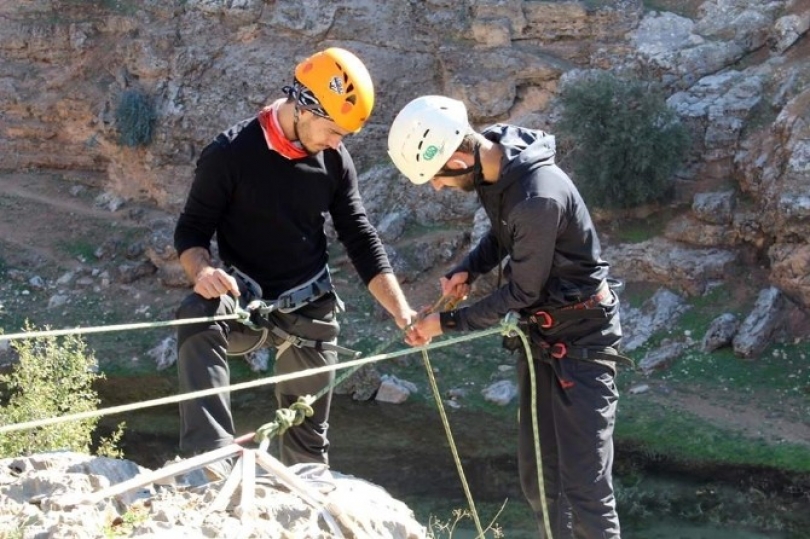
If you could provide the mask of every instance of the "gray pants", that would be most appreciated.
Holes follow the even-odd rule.
[[[228,356],[250,349],[264,335],[236,321],[180,325],[178,331],[178,374],[181,393],[227,386],[230,381]],[[229,392],[180,402],[180,450],[185,454],[193,455],[231,444],[235,435]],[[304,462],[328,463],[328,423],[332,394],[330,389],[313,404],[314,414],[299,425],[290,428],[280,439],[280,459],[287,465]],[[270,316],[272,321],[289,334],[316,341],[334,341],[340,331],[336,320],[337,298],[330,293],[292,313],[273,312]],[[275,359],[275,374],[286,374],[337,363],[336,352],[320,351],[314,348],[289,346]],[[275,393],[278,406],[285,409],[304,395],[316,395],[333,382],[335,374],[331,371],[275,384]],[[235,300],[229,296],[209,300],[192,293],[183,302],[177,312],[177,318],[192,318],[231,314],[235,311]],[[281,340],[271,334],[269,340],[278,347]]]
[[[614,455],[613,436],[619,394],[615,382],[615,364],[565,357],[558,359],[549,356],[549,352],[535,345],[532,350],[535,379],[536,411],[531,406],[532,387],[527,359],[522,348],[517,370],[519,391],[519,472],[523,491],[536,515],[541,538],[545,538],[541,497],[539,488],[532,416],[535,412],[538,422],[545,491],[553,539],[620,539],[620,530],[612,479],[612,468]],[[603,305],[609,318],[601,320],[585,320],[572,324],[567,330],[552,336],[539,337],[547,343],[564,342],[585,347],[617,347],[621,336],[617,299]]]
[[[550,526],[554,539],[619,539],[620,531],[612,483],[613,445],[612,439],[618,396],[612,371],[609,367],[590,361],[566,359],[555,360],[564,363],[565,377],[575,385],[563,390],[551,365],[535,358],[537,413],[545,489],[550,519]],[[519,448],[519,469],[522,488],[535,514],[541,530],[541,537],[545,537],[542,508],[537,476],[534,439],[532,425],[531,388],[527,362],[523,357],[519,363],[518,374],[520,391]]]

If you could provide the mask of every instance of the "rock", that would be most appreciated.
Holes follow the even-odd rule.
[[[242,498],[239,489],[222,510],[211,505],[225,482],[207,484],[190,488],[177,488],[150,484],[134,489],[135,494],[121,495],[94,505],[76,503],[91,493],[151,471],[129,461],[66,452],[35,455],[30,457],[0,460],[0,537],[98,538],[122,532],[131,537],[141,536],[174,538],[227,537],[237,530],[251,536],[290,538],[313,537],[328,539],[343,537],[352,529],[365,532],[370,537],[385,539],[423,539],[426,535],[425,528],[415,520],[412,511],[382,488],[359,478],[332,471],[326,484],[322,474],[316,478],[291,467],[287,472],[325,501],[330,513],[337,516],[328,517],[321,506],[306,501],[271,474],[257,478],[252,511],[241,511]]]
[[[629,388],[628,392],[632,395],[645,393],[650,390],[650,386],[647,384],[636,384]]]
[[[705,352],[711,352],[720,348],[731,344],[739,326],[740,322],[736,315],[732,313],[724,313],[712,321],[703,338],[701,345],[701,350]]]
[[[500,406],[507,406],[517,395],[517,388],[514,382],[507,380],[501,380],[489,386],[482,390],[482,394],[486,400]]]
[[[382,378],[375,366],[370,363],[361,367],[344,381],[335,388],[334,392],[337,394],[351,394],[353,399],[359,401],[365,401],[370,400],[374,397],[380,386]]]
[[[682,355],[687,348],[687,344],[684,342],[676,341],[663,344],[658,348],[647,353],[639,363],[639,367],[643,373],[648,375],[657,370],[661,370],[667,368],[678,358]]]
[[[417,388],[415,384],[398,378],[391,375],[382,375],[381,382],[375,398],[376,401],[397,404],[405,402],[411,394],[417,392]]]
[[[727,249],[709,248],[690,248],[666,239],[656,238],[639,243],[609,246],[604,249],[604,258],[611,262],[613,273],[616,277],[626,280],[658,283],[669,288],[675,288],[690,295],[700,295],[705,292],[710,281],[725,278],[728,274],[729,270],[738,260],[738,254]]]
[[[622,345],[623,350],[629,352],[643,346],[652,335],[661,330],[675,325],[680,317],[689,307],[680,296],[666,289],[658,289],[651,298],[646,301],[639,310],[622,305],[621,317],[624,335]]]
[[[756,303],[752,310],[742,323],[732,343],[735,354],[740,357],[750,359],[758,357],[770,343],[770,339],[783,321],[785,302],[784,296],[776,287],[771,287],[760,292]]]

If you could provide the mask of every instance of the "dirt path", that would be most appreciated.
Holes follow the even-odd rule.
[[[674,389],[665,395],[652,391],[643,395],[656,404],[685,411],[698,417],[717,427],[734,431],[748,438],[755,439],[763,439],[771,443],[791,443],[810,448],[810,424],[794,410],[786,409],[778,413],[760,408],[755,397],[739,402],[720,402],[699,394]],[[742,397],[730,396],[735,400]]]
[[[76,265],[76,250],[87,250],[100,245],[115,234],[125,235],[127,231],[144,227],[143,221],[161,213],[157,210],[141,209],[133,211],[135,205],[127,204],[117,211],[98,206],[95,198],[103,192],[89,179],[86,184],[67,181],[57,173],[40,172],[36,173],[11,173],[0,175],[0,243],[7,247],[0,253],[8,265],[26,259],[42,259],[54,266]]]

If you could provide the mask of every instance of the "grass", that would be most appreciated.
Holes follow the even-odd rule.
[[[61,241],[56,245],[65,253],[83,263],[87,263],[96,259],[95,254],[97,245],[87,240],[80,239]]]
[[[638,361],[665,339],[691,339],[695,343],[667,369],[647,376],[633,372],[623,372],[618,381],[620,389],[626,396],[620,400],[620,419],[617,423],[616,439],[636,444],[650,453],[670,456],[684,462],[720,463],[732,465],[779,468],[810,473],[810,451],[806,447],[785,443],[774,444],[712,425],[675,407],[657,405],[647,398],[628,396],[626,391],[635,384],[647,383],[665,387],[684,395],[700,395],[713,402],[743,410],[752,403],[774,417],[790,413],[797,419],[810,415],[810,343],[772,344],[758,360],[743,360],[736,357],[731,348],[723,348],[710,353],[701,352],[699,343],[711,321],[724,312],[734,312],[741,321],[753,306],[753,298],[734,299],[732,285],[714,288],[704,296],[689,299],[690,309],[677,321],[677,327],[654,336],[645,346],[631,354]],[[631,295],[628,301],[637,305],[643,297]]]
[[[687,412],[673,413],[673,410],[646,400],[626,398],[621,401],[615,436],[618,442],[636,444],[648,459],[672,459],[686,466],[698,463],[702,466],[715,465],[760,468],[772,468],[805,473],[810,473],[810,461],[807,447],[788,443],[775,445],[762,440],[753,440],[728,429],[719,428]]]
[[[403,500],[413,510],[418,521],[426,523],[430,539],[464,539],[475,537],[476,528],[471,509],[465,499],[450,500],[442,499],[407,498]],[[486,533],[486,538],[503,537],[510,539],[532,539],[538,536],[533,523],[531,509],[522,499],[507,499],[500,502],[475,502],[475,508],[481,527]]]
[[[613,219],[600,224],[605,234],[611,236],[611,243],[640,243],[662,235],[668,222],[673,219],[678,209],[671,207],[664,207],[650,213],[646,217]]]

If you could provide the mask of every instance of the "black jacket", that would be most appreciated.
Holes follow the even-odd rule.
[[[485,137],[500,144],[504,153],[498,182],[480,184],[475,190],[491,222],[491,230],[452,273],[468,271],[472,279],[493,269],[508,255],[508,283],[471,306],[459,309],[453,315],[456,330],[483,329],[498,323],[510,310],[527,314],[535,307],[567,304],[589,298],[607,277],[609,265],[600,257],[600,243],[588,210],[573,182],[554,162],[554,137],[543,132],[506,125],[494,125],[482,133]]]
[[[369,222],[359,194],[356,171],[352,159],[344,146],[299,159],[289,160],[268,148],[259,121],[254,118],[239,123],[220,135],[204,149],[197,163],[194,180],[183,211],[176,226],[174,238],[178,255],[190,247],[209,248],[215,233],[220,256],[225,264],[233,265],[256,280],[263,288],[265,298],[274,299],[282,292],[306,281],[319,272],[328,261],[327,242],[324,226],[327,213],[331,215],[339,239],[344,245],[351,261],[366,284],[379,273],[392,271],[387,256],[375,229]]]

